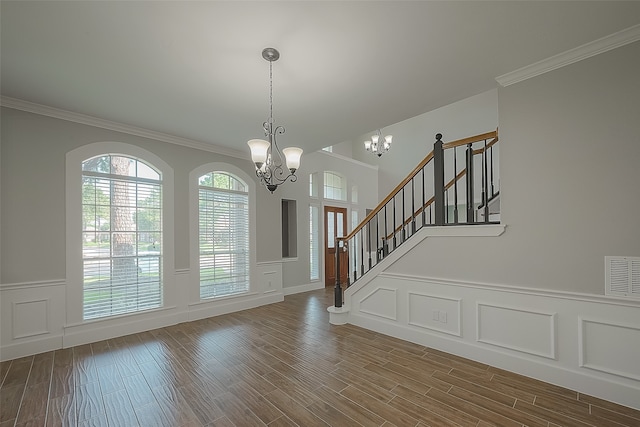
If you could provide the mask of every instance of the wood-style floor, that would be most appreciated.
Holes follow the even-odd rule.
[[[326,309],[331,304],[332,290],[328,289],[285,297],[285,302],[250,310],[1,363],[0,378],[0,427],[14,426],[304,426],[475,426],[640,426],[640,412],[566,389],[530,379],[482,364],[351,326],[330,326]]]

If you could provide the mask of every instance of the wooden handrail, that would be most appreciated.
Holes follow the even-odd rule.
[[[473,155],[481,154],[487,149],[488,149],[494,145],[498,142],[498,137],[496,137],[485,146],[487,147],[482,147],[473,151]]]
[[[480,141],[492,138],[496,138],[497,140],[498,134],[498,130],[490,132],[469,137],[454,141],[443,144],[443,149],[455,148],[456,147],[461,146]]]
[[[390,192],[388,196],[379,203],[361,222],[351,233],[344,237],[338,237],[337,240],[342,241],[346,241],[350,239],[368,223],[397,193],[425,166],[433,159],[433,151],[431,151],[414,169],[407,177]]]
[[[380,212],[389,201],[425,167],[434,158],[434,153],[432,150],[407,176],[404,180],[397,185],[351,232],[347,236],[335,238],[339,241],[348,241],[353,237]],[[442,145],[442,149],[449,149],[493,138],[486,146],[473,151],[474,155],[481,153],[498,142],[498,129],[494,131],[485,133],[465,138],[447,143]],[[449,189],[456,182],[466,174],[466,170],[463,170],[445,186],[445,190]],[[431,197],[422,208],[419,208],[414,215],[416,215],[421,212],[434,202],[435,197]],[[403,223],[403,227],[411,220],[409,219]],[[395,232],[402,227],[400,226]]]

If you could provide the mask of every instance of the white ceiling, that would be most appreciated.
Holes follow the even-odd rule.
[[[246,140],[263,136],[261,125],[268,115],[268,64],[261,56],[262,48],[270,46],[280,49],[281,59],[274,63],[274,118],[288,130],[279,140],[282,147],[297,145],[311,152],[496,87],[495,77],[640,23],[640,2],[543,2],[539,1],[405,2],[310,2],[227,1],[119,2],[2,1],[0,5],[1,23],[1,95],[247,152]]]

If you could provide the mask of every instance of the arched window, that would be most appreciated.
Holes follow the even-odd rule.
[[[346,183],[343,177],[336,173],[328,171],[324,171],[324,199],[342,200],[346,200]]]
[[[198,177],[198,222],[200,299],[207,299],[249,292],[250,276],[249,223],[249,190],[247,184],[237,176],[224,171],[213,171]]]
[[[156,308],[163,306],[162,244],[163,240],[163,194],[162,175],[155,167],[139,159],[118,154],[103,154],[82,161],[82,303],[84,320],[106,317]]]

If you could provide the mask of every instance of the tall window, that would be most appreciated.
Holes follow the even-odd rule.
[[[310,245],[309,243],[310,263],[310,280],[319,280],[319,225],[318,220],[319,210],[318,206],[311,205],[309,211],[309,225],[310,233],[309,237]]]
[[[345,181],[342,176],[332,172],[326,171],[324,174],[324,198],[328,199],[339,200],[346,200],[346,188]]]
[[[141,311],[163,306],[162,253],[162,177],[154,167],[135,158],[112,154],[105,154],[82,161],[82,202],[83,316],[85,320]]]
[[[249,236],[249,198],[247,184],[230,173],[217,171],[208,173],[199,177],[199,196],[199,251],[200,299],[206,299],[248,292],[250,273]]]

